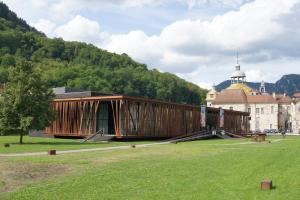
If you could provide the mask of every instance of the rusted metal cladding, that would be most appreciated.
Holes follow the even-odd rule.
[[[249,129],[248,118],[249,114],[247,113],[240,112],[228,110],[225,110],[224,125],[224,130],[235,134],[247,134]]]
[[[58,101],[52,103],[53,108],[57,111],[56,119],[52,124],[52,126],[46,128],[45,131],[48,134],[58,135],[77,136],[83,136],[91,134],[96,132],[96,114],[100,107],[99,108],[100,101],[64,101],[60,102]]]
[[[220,121],[220,109],[214,108],[207,108],[207,127],[201,127],[201,121],[200,106],[195,106],[182,104],[168,103],[160,101],[138,98],[122,96],[113,96],[109,97],[104,97],[83,98],[65,99],[58,99],[53,101],[52,106],[57,112],[57,117],[51,126],[45,129],[46,134],[61,136],[78,136],[83,137],[105,129],[105,133],[113,134],[117,137],[169,137],[192,134],[208,128],[219,129]],[[247,131],[245,123],[249,123],[244,119],[247,113],[237,112],[225,110],[224,129],[227,130],[240,135],[243,131]]]
[[[120,135],[128,137],[171,137],[193,133],[201,130],[200,121],[200,110],[196,108],[190,107],[189,108],[181,106],[176,105],[164,104],[152,102],[147,102],[124,100],[121,105],[120,130]]]

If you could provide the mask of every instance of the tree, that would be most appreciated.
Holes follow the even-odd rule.
[[[54,119],[55,111],[51,109],[50,103],[54,97],[53,92],[47,86],[46,82],[41,79],[41,72],[34,68],[30,62],[23,61],[14,68],[10,68],[8,79],[5,88],[0,97],[0,130],[4,133],[13,131],[20,134],[20,144],[23,144],[23,135],[29,133],[29,130],[35,129],[36,130],[41,130],[50,125]]]
[[[5,54],[2,58],[1,65],[4,66],[15,66],[15,59],[12,55],[8,54]]]

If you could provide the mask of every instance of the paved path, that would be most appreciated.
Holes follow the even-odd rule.
[[[75,153],[86,152],[101,151],[118,150],[125,149],[129,149],[133,147],[130,145],[126,145],[128,146],[120,146],[110,147],[94,148],[84,149],[72,150],[68,150],[56,151],[56,154],[62,154]],[[45,152],[40,152],[22,153],[16,153],[0,154],[0,157],[16,157],[33,156],[48,155],[48,152],[44,151]],[[168,142],[164,142],[145,144],[135,145],[136,148],[141,148],[150,147],[156,145],[170,144],[169,140]]]
[[[76,153],[85,152],[104,151],[116,150],[129,149],[133,147],[130,145],[126,145],[128,146],[121,146],[109,147],[95,148],[83,149],[71,150],[67,150],[57,151],[56,154],[61,154]],[[23,153],[16,153],[0,154],[0,157],[18,157],[31,156],[35,156],[48,155],[48,152],[44,151],[43,152],[39,152]],[[171,142],[172,141],[168,141],[166,142],[162,142],[146,144],[135,145],[137,149],[138,148],[142,148],[149,147],[157,145],[170,144]],[[228,144],[202,144],[205,145],[221,145],[219,146],[228,145],[238,145],[255,144],[259,144],[256,142],[249,141],[249,142],[232,143]],[[272,143],[281,141],[284,139],[276,139],[271,141]],[[263,142],[261,143],[265,143],[267,142]]]

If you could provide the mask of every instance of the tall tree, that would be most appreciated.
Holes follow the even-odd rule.
[[[35,129],[36,130],[42,130],[54,120],[55,112],[51,108],[50,104],[54,96],[52,91],[47,86],[46,82],[41,79],[41,72],[33,67],[31,63],[23,60],[19,65],[10,69],[7,83],[0,96],[0,130],[4,133],[14,131],[20,134],[20,144],[23,144],[23,135],[29,133],[29,130]]]

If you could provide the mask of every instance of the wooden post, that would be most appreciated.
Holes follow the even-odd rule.
[[[49,150],[48,153],[48,155],[56,155],[56,150]]]
[[[261,183],[261,190],[271,190],[273,186],[272,185],[272,180],[263,180]]]

